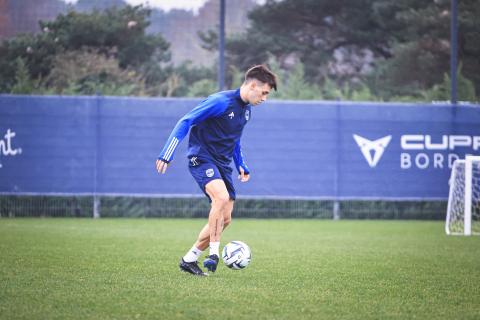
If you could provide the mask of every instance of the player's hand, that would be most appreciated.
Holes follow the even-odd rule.
[[[250,174],[245,173],[244,169],[241,166],[239,169],[240,173],[238,177],[238,179],[242,182],[247,182],[250,178]]]
[[[158,172],[158,173],[165,174],[166,171],[168,166],[168,163],[163,160],[159,159],[157,159],[156,162],[156,168]]]

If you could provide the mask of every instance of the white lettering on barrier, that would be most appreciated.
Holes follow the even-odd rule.
[[[431,139],[432,140],[430,135],[426,135],[425,138],[425,145],[426,149],[431,150],[446,150],[448,147],[448,137],[444,135],[442,137],[442,142],[440,143],[432,143]]]
[[[428,155],[424,153],[419,153],[415,158],[415,163],[418,169],[424,169],[428,168],[430,160],[429,159]]]
[[[471,146],[472,142],[472,138],[469,136],[450,136],[449,139],[450,139],[449,143],[450,147],[450,150],[454,150],[456,146],[457,147],[467,147]]]
[[[411,159],[410,154],[406,153],[401,153],[400,158],[400,163],[401,169],[407,169],[411,168]]]
[[[14,156],[22,153],[22,149],[20,148],[14,149],[12,146],[12,140],[16,135],[16,133],[14,132],[9,128],[4,136],[4,137],[5,138],[0,140],[0,155],[7,156]],[[2,168],[2,164],[0,162],[0,168]]]
[[[412,168],[412,158],[416,168],[421,169],[428,169],[433,162],[433,169],[443,169],[445,166],[451,169],[455,160],[460,159],[460,156],[454,153],[449,153],[445,159],[444,154],[439,153],[435,153],[431,156],[426,153],[419,153],[413,156],[412,154],[408,153],[400,153],[400,165],[401,169],[408,169]]]
[[[418,150],[436,150],[441,151],[454,150],[460,148],[469,148],[474,151],[480,150],[480,136],[458,135],[442,135],[440,139],[438,137],[434,138],[430,135],[400,135],[400,146],[403,151]],[[419,169],[427,169],[433,166],[434,169],[452,168],[454,161],[461,157],[456,153],[443,153],[437,152],[432,154],[428,153],[420,153],[402,152],[400,155],[400,169],[408,169],[415,167]]]
[[[420,169],[427,169],[432,166],[435,169],[451,168],[455,160],[461,157],[455,153],[446,153],[446,151],[461,148],[471,149],[474,151],[480,150],[480,136],[458,135],[444,135],[432,137],[431,135],[415,135],[400,135],[400,144],[402,151],[408,151],[400,153],[400,169],[409,169],[413,167]],[[392,137],[391,135],[385,137],[374,141],[369,140],[355,134],[353,136],[370,167],[375,168]],[[432,153],[422,152],[420,153],[408,152],[412,150],[434,150],[439,152]]]
[[[424,141],[424,136],[422,135],[402,135],[401,138],[401,145],[402,149],[407,150],[423,150],[424,148],[423,139]]]
[[[473,150],[479,150],[480,148],[480,136],[474,136],[473,139],[472,146]]]
[[[456,135],[442,135],[441,142],[432,142],[432,138],[431,135],[402,135],[400,141],[401,139],[401,148],[404,150],[453,150],[459,147],[470,147],[474,150],[480,150],[480,136]]]
[[[450,168],[450,170],[453,166],[454,161],[460,159],[460,157],[456,154],[449,154],[448,157],[448,168]]]
[[[443,168],[444,157],[443,154],[439,153],[434,153],[433,158],[434,156],[434,163],[433,161],[434,168]]]

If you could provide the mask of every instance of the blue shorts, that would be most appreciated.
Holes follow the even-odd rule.
[[[223,166],[217,165],[210,160],[204,159],[200,159],[194,156],[189,158],[189,169],[191,174],[210,201],[212,201],[206,192],[205,187],[210,181],[217,179],[223,180],[225,184],[231,200],[236,200],[236,195],[235,190],[232,179],[232,168],[229,166]]]

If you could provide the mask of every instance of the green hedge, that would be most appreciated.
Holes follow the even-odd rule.
[[[128,197],[100,197],[100,204],[99,209],[101,217],[167,217],[190,218],[207,217],[210,205],[206,198],[150,198]],[[93,217],[93,201],[92,196],[0,196],[0,217]],[[444,220],[446,211],[447,201],[349,201],[339,201],[339,217],[343,219],[405,219]],[[234,217],[241,218],[310,218],[333,219],[334,202],[329,200],[284,200],[262,199],[238,199],[235,204]]]

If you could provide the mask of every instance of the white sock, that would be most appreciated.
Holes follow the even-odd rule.
[[[210,255],[216,254],[215,255],[219,256],[219,250],[220,242],[210,242],[209,246],[210,248]]]
[[[198,260],[198,259],[201,255],[203,251],[199,249],[194,245],[187,253],[183,258],[184,261],[187,262],[193,262]]]

